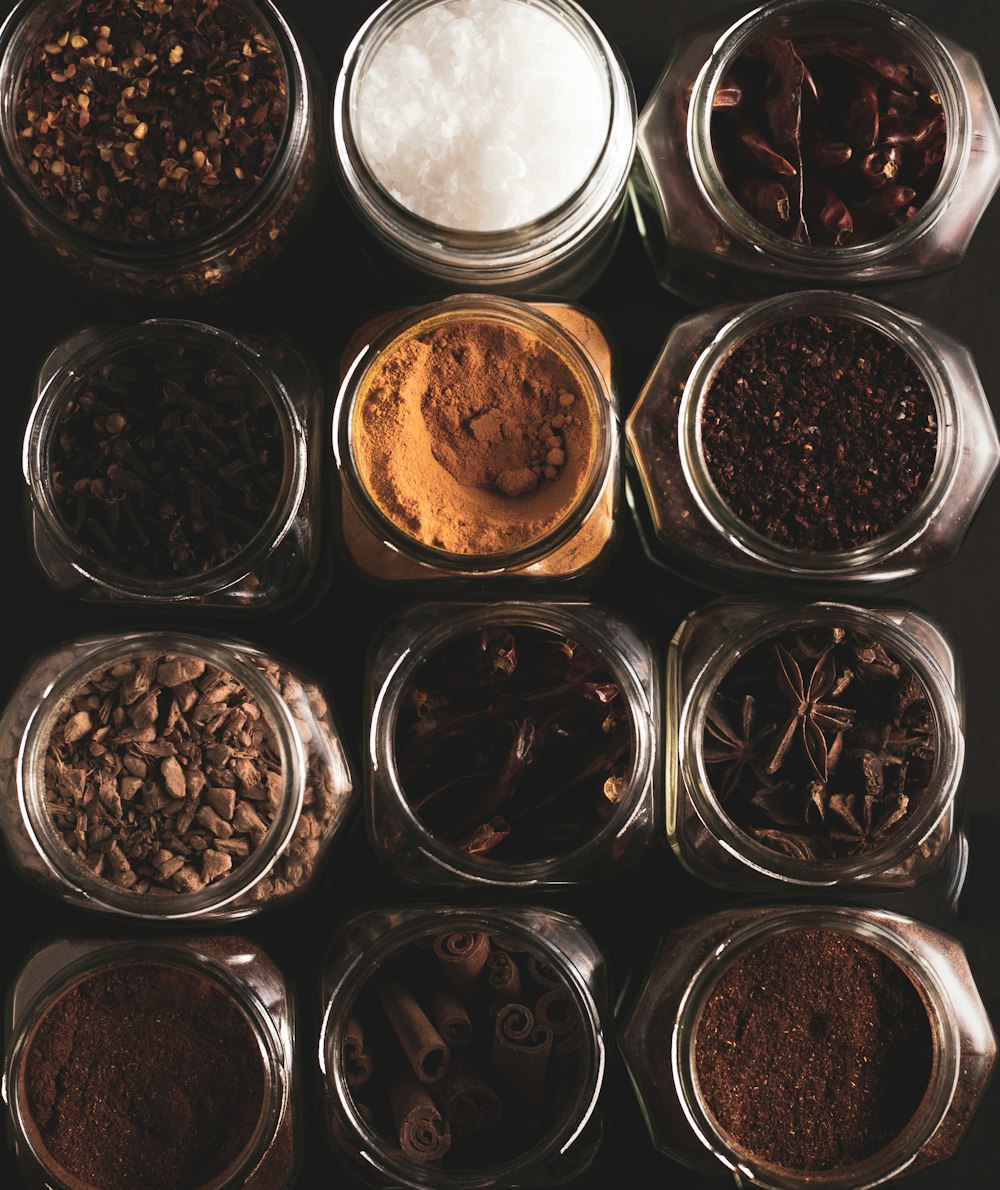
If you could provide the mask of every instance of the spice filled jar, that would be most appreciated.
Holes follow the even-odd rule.
[[[614,251],[626,211],[626,191],[635,145],[636,111],[632,84],[622,59],[593,19],[572,0],[390,0],[374,10],[348,47],[332,98],[332,146],[343,191],[364,228],[376,262],[408,286],[438,292],[473,290],[518,295],[579,296],[596,281]]]
[[[242,640],[168,631],[129,631],[78,637],[39,654],[26,671],[0,718],[0,824],[13,870],[66,901],[102,913],[157,922],[206,922],[237,918],[292,902],[308,890],[355,803],[356,792],[334,711],[313,675]]]
[[[587,312],[569,303],[532,303],[488,294],[462,294],[381,316],[357,330],[344,350],[333,418],[333,445],[339,480],[340,546],[347,562],[364,579],[396,586],[482,589],[482,582],[588,585],[600,577],[618,544],[621,491],[617,385],[610,345],[600,324]]]
[[[365,696],[368,741],[366,811],[369,834],[378,858],[396,875],[418,886],[525,888],[577,884],[610,877],[639,863],[658,833],[659,797],[660,683],[651,645],[644,633],[612,609],[587,602],[510,600],[490,603],[423,603],[406,608],[385,626],[371,648],[366,665]]]
[[[1000,120],[977,56],[915,17],[878,0],[771,0],[748,11],[733,11],[707,18],[681,36],[640,115],[631,193],[640,231],[660,282],[695,305],[803,286],[873,287],[878,294],[913,292],[913,280],[959,263],[1000,180]]]
[[[771,589],[778,585],[820,592],[899,583],[952,560],[995,476],[1000,450],[996,425],[969,349],[928,321],[859,295],[820,289],[719,306],[687,317],[674,326],[626,422],[628,498],[649,558],[717,591]]]
[[[956,901],[965,875],[967,843],[958,827],[956,801],[964,760],[963,716],[955,654],[939,626],[912,606],[866,608],[830,602],[798,603],[722,599],[689,615],[674,634],[667,656],[667,834],[675,853],[689,872],[717,887],[743,891],[904,890],[938,875]]]
[[[991,1077],[996,1059],[996,1039],[962,946],[956,939],[908,916],[858,907],[793,905],[727,909],[698,919],[666,933],[620,1029],[621,1046],[655,1149],[711,1176],[731,1175],[769,1190],[802,1190],[819,1185],[835,1190],[866,1190],[948,1159],[959,1146]]]
[[[128,1190],[140,1184],[154,1190],[201,1190],[244,1187],[248,1190],[278,1190],[290,1184],[299,1160],[298,1073],[294,1065],[295,1008],[284,977],[266,953],[242,938],[206,936],[195,939],[119,940],[59,939],[36,949],[23,964],[8,995],[3,1093],[21,1184],[31,1190]]]
[[[324,156],[325,112],[318,102],[319,70],[271,0],[187,0],[169,5],[133,0],[21,0],[0,29],[0,175],[8,200],[23,224],[47,251],[85,281],[105,289],[161,300],[214,294],[261,273],[301,225],[328,173]]]
[[[36,399],[26,427],[22,460],[35,557],[54,588],[86,603],[218,611],[305,613],[327,580],[323,523],[326,490],[319,430],[324,408],[323,385],[315,364],[285,337],[243,337],[200,322],[158,318],[131,326],[91,326],[63,340],[42,363],[36,382]]]
[[[462,908],[445,905],[373,909],[349,918],[336,933],[322,972],[323,1019],[318,1055],[329,1138],[339,1160],[364,1183],[376,1187],[493,1188],[567,1184],[585,1175],[599,1153],[605,1129],[601,1098],[605,1072],[604,1022],[607,1015],[607,977],[602,954],[578,921],[563,913],[523,906]]]

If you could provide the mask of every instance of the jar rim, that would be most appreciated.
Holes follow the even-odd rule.
[[[563,882],[566,870],[599,858],[608,845],[640,811],[653,766],[652,709],[647,691],[627,658],[616,653],[597,629],[577,613],[588,605],[581,602],[502,600],[491,603],[450,604],[449,614],[433,625],[419,641],[423,652],[417,652],[414,642],[394,660],[373,700],[368,732],[370,756],[386,782],[394,811],[402,817],[422,848],[446,873],[479,886],[522,886]],[[628,787],[610,815],[585,842],[571,850],[532,860],[508,862],[467,854],[438,837],[411,806],[396,769],[394,735],[401,693],[407,680],[433,652],[451,640],[478,627],[499,623],[514,624],[556,633],[570,625],[574,636],[611,669],[621,684],[628,708],[632,755]]]
[[[951,54],[934,29],[916,16],[879,0],[768,0],[736,20],[717,41],[696,78],[689,107],[686,132],[688,153],[699,193],[717,220],[744,246],[757,253],[762,251],[795,274],[819,279],[854,273],[858,267],[871,266],[900,252],[919,239],[942,218],[961,179],[972,151],[970,102]],[[851,245],[825,246],[797,243],[760,223],[738,202],[725,183],[714,152],[712,136],[712,100],[726,70],[741,51],[777,21],[819,18],[838,19],[887,31],[912,48],[934,80],[945,111],[947,135],[941,173],[933,191],[914,216],[900,227],[875,239]]]
[[[174,940],[114,940],[99,943],[96,949],[81,955],[45,979],[21,1010],[19,1026],[9,1046],[4,1073],[14,1129],[36,1162],[44,1169],[51,1169],[53,1159],[45,1157],[47,1150],[31,1140],[34,1130],[22,1086],[23,1065],[35,1027],[73,988],[104,971],[136,965],[180,968],[210,982],[224,993],[247,1022],[259,1049],[264,1081],[260,1118],[240,1157],[228,1169],[222,1171],[198,1190],[223,1190],[241,1185],[247,1173],[253,1169],[274,1139],[290,1093],[279,1036],[263,1000],[249,984],[238,980],[226,964]]]
[[[329,125],[332,154],[348,197],[382,244],[416,262],[421,269],[463,284],[484,277],[522,277],[525,268],[538,269],[570,253],[613,213],[628,182],[636,140],[637,109],[633,85],[623,59],[588,12],[575,0],[530,0],[531,7],[548,13],[572,30],[595,64],[604,68],[608,90],[608,125],[591,170],[578,187],[553,208],[533,220],[508,229],[488,231],[463,230],[438,224],[408,209],[387,191],[367,162],[353,130],[353,104],[366,65],[388,35],[415,14],[443,0],[386,0],[366,18],[345,52],[333,92]],[[616,143],[626,129],[630,132],[625,144]]]
[[[487,1170],[497,1185],[518,1184],[526,1166],[537,1167],[567,1150],[580,1136],[595,1113],[605,1075],[606,1052],[599,1006],[577,967],[557,944],[516,918],[517,911],[483,905],[463,907],[458,912],[443,904],[431,904],[412,909],[412,916],[393,925],[392,930],[366,945],[363,956],[341,958],[323,1010],[318,1047],[319,1066],[327,1089],[336,1099],[354,1131],[376,1152],[385,1169],[407,1186],[423,1186],[423,1181],[415,1181],[412,1164],[400,1159],[356,1111],[340,1058],[347,1011],[338,1019],[333,1010],[338,1003],[353,1003],[380,964],[421,937],[470,926],[512,938],[543,954],[559,973],[581,1017],[589,1045],[582,1045],[580,1052],[586,1059],[586,1068],[580,1070],[577,1081],[577,1103],[567,1105],[560,1120],[543,1141],[518,1156]],[[485,1170],[438,1170],[437,1176],[446,1190],[475,1190],[482,1187]]]
[[[228,331],[193,320],[159,317],[133,324],[94,328],[92,337],[80,341],[80,333],[63,342],[74,344],[71,354],[57,366],[39,389],[26,426],[22,450],[22,469],[32,506],[58,550],[81,577],[127,598],[159,603],[185,603],[239,584],[284,540],[294,525],[306,494],[305,428],[284,383],[249,343]],[[155,334],[158,343],[171,342],[195,346],[230,360],[266,394],[279,426],[284,456],[280,489],[267,515],[240,551],[227,560],[195,574],[142,579],[131,576],[90,549],[70,529],[56,505],[51,488],[48,455],[62,409],[91,367],[143,349],[144,341]]]
[[[702,960],[688,982],[677,1011],[671,1035],[671,1064],[682,1112],[701,1143],[726,1167],[743,1172],[754,1182],[781,1190],[803,1190],[807,1186],[821,1186],[828,1190],[872,1190],[903,1171],[944,1120],[959,1080],[961,1047],[953,1005],[946,983],[928,961],[910,944],[901,929],[911,921],[901,914],[849,906],[779,905],[765,917],[743,924]],[[716,984],[731,964],[772,938],[814,929],[845,933],[882,952],[911,980],[926,1010],[933,1050],[927,1088],[913,1115],[899,1134],[869,1157],[845,1167],[828,1171],[780,1169],[729,1141],[702,1098],[697,1080],[694,1051],[701,1011]]]
[[[232,904],[267,876],[293,837],[304,804],[306,763],[304,746],[287,703],[261,671],[237,652],[248,648],[236,639],[169,630],[139,629],[111,637],[99,633],[78,639],[76,643],[91,646],[81,657],[47,681],[23,729],[16,759],[16,788],[21,819],[33,849],[56,880],[83,896],[91,907],[119,916],[143,920],[182,921],[206,916]],[[279,754],[285,790],[279,810],[258,848],[229,872],[195,892],[134,893],[90,872],[65,846],[45,805],[44,757],[52,722],[64,701],[80,683],[127,657],[157,651],[192,655],[240,681],[259,704],[272,732]]]
[[[928,522],[937,514],[955,484],[960,457],[962,410],[942,359],[917,322],[903,312],[860,294],[814,288],[779,294],[753,303],[728,318],[699,355],[687,377],[678,408],[678,450],[685,483],[698,508],[709,524],[742,554],[762,564],[779,568],[784,575],[807,579],[849,579],[900,555],[919,538]],[[701,442],[701,413],[719,368],[731,352],[753,334],[784,320],[815,315],[834,317],[862,323],[878,331],[907,353],[926,381],[934,403],[937,423],[935,459],[930,479],[915,505],[893,526],[875,538],[846,550],[807,550],[770,539],[741,519],[718,491],[708,471]]]
[[[197,232],[157,242],[129,241],[83,230],[44,202],[26,177],[19,157],[13,148],[17,140],[13,127],[15,86],[0,86],[0,176],[17,204],[49,238],[69,245],[71,253],[94,257],[127,270],[171,273],[217,256],[229,242],[244,237],[266,212],[278,208],[296,183],[295,165],[307,150],[314,106],[304,54],[289,24],[271,0],[233,0],[254,10],[262,27],[279,53],[288,96],[287,109],[281,139],[265,172],[243,202],[218,221]],[[0,25],[0,77],[7,85],[20,79],[20,69],[12,67],[11,59],[18,54],[26,23],[39,6],[39,0],[19,0]],[[60,0],[41,0],[57,8]]]
[[[930,836],[953,805],[962,774],[965,746],[958,704],[952,684],[930,651],[880,610],[830,601],[772,607],[745,627],[729,634],[724,643],[714,650],[694,678],[682,706],[678,737],[682,778],[695,811],[731,857],[762,875],[789,885],[827,887],[861,878],[904,861]],[[871,633],[914,673],[925,690],[934,721],[936,748],[932,775],[915,813],[880,846],[853,858],[806,861],[787,856],[754,840],[728,816],[709,778],[702,745],[708,706],[718,686],[742,656],[789,628],[840,624]]]
[[[600,504],[619,444],[619,433],[615,394],[584,345],[554,318],[530,302],[495,294],[462,292],[410,308],[379,332],[360,352],[344,376],[336,398],[332,422],[332,447],[337,469],[368,532],[387,543],[391,549],[428,570],[484,578],[534,564],[566,545]],[[491,321],[534,335],[569,367],[580,386],[594,424],[594,442],[586,481],[575,499],[548,532],[521,545],[491,554],[455,553],[430,546],[407,533],[379,509],[360,476],[354,444],[355,411],[368,378],[388,350],[425,327],[429,329],[463,320]]]

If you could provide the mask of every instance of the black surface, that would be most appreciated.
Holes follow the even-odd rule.
[[[71,330],[90,322],[120,321],[167,311],[81,289],[40,255],[6,209],[0,209],[0,244],[5,294],[0,339],[4,372],[2,462],[4,640],[0,698],[6,700],[32,654],[44,646],[110,623],[138,623],[135,616],[83,610],[50,592],[33,566],[23,516],[19,455],[35,371],[46,352]],[[1000,834],[1000,805],[996,797],[996,715],[1000,700],[1000,651],[996,639],[1000,485],[988,497],[955,563],[908,586],[901,594],[940,620],[960,656],[966,695],[968,754],[961,800],[972,847],[968,880],[956,912],[947,912],[931,891],[891,900],[892,906],[943,926],[963,941],[994,1023],[1000,1021],[1000,953],[993,885]],[[220,300],[182,304],[169,310],[239,331],[283,331],[302,343],[327,375],[350,332],[370,314],[417,295],[389,290],[373,275],[359,249],[355,225],[332,182],[314,219],[270,276]],[[356,838],[341,838],[321,884],[299,904],[239,928],[267,948],[287,973],[302,1007],[299,1055],[305,1075],[303,1188],[346,1183],[326,1145],[319,1123],[314,1065],[318,968],[333,922],[363,903],[417,900],[419,896],[385,876],[367,848],[358,817]],[[337,562],[329,592],[314,612],[294,624],[281,617],[224,620],[223,628],[314,666],[321,673],[344,721],[355,763],[359,756],[363,649],[373,633],[407,598],[352,580]],[[533,899],[575,912],[606,948],[615,994],[641,973],[663,929],[728,900],[683,874],[665,844],[653,851],[639,871],[608,886]],[[671,325],[688,308],[658,287],[631,222],[609,270],[582,300],[610,329],[620,368],[622,408],[627,412]],[[1000,339],[997,334],[996,265],[1000,243],[1000,203],[993,203],[962,266],[936,281],[936,320],[972,347],[986,389],[1000,406]],[[642,106],[677,34],[691,19],[724,6],[711,0],[588,0],[584,3],[620,47]],[[600,1166],[579,1186],[664,1185],[689,1190],[715,1184],[654,1153],[614,1045],[605,1104],[612,1132]],[[6,988],[28,950],[51,936],[138,932],[127,924],[117,927],[39,893],[13,877],[5,858],[0,860],[0,977]],[[652,631],[662,648],[683,616],[709,597],[648,564],[629,521],[621,550],[593,597],[613,603]],[[916,1190],[987,1190],[998,1185],[995,1150],[1000,1118],[1000,1086],[996,1080],[955,1158],[904,1183]],[[335,77],[346,43],[374,5],[364,0],[281,0],[280,5],[314,51],[329,85]],[[1000,27],[994,0],[911,0],[909,8],[979,52],[994,93],[1000,95]],[[0,1185],[19,1185],[8,1154],[0,1167]]]

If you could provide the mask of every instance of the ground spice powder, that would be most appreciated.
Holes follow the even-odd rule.
[[[227,1171],[242,1156],[260,1125],[264,1096],[264,1073],[260,1049],[249,1021],[232,996],[212,979],[174,964],[137,962],[114,965],[82,977],[45,1010],[28,1040],[19,1074],[32,1142],[67,1172],[95,1190],[195,1190]]]
[[[708,1110],[736,1146],[758,1159],[792,1170],[834,1170],[862,1161],[888,1144],[911,1120],[928,1086],[933,1060],[933,1044],[927,1010],[911,978],[884,951],[836,930],[802,929],[782,933],[735,960],[717,981],[703,1009],[696,1028],[695,1061],[698,1082]]]
[[[586,487],[596,451],[595,415],[570,364],[537,335],[496,320],[471,317],[420,328],[389,345],[373,366],[356,399],[352,427],[354,457],[361,480],[378,509],[404,534],[425,546],[461,555],[495,555],[528,545],[552,533],[578,503]]]

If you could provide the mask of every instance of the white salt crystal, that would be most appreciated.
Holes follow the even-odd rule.
[[[359,144],[367,163],[384,188],[409,210],[440,225],[462,230],[503,230],[533,221],[559,205],[584,182],[594,166],[606,136],[611,108],[606,74],[562,21],[522,0],[440,0],[406,19],[376,50],[358,84],[354,111]]]

